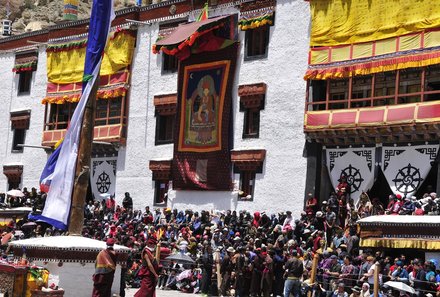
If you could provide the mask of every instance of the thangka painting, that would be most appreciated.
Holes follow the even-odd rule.
[[[222,144],[221,126],[223,115],[224,100],[230,65],[230,61],[225,60],[209,63],[192,65],[185,67],[184,71],[183,86],[181,96],[181,112],[178,148],[179,151],[206,152],[221,150]]]
[[[236,43],[230,46],[220,50],[191,55],[188,59],[182,60],[179,67],[178,90],[178,103],[176,119],[175,140],[172,170],[173,182],[173,188],[179,190],[220,190],[227,191],[232,189],[232,168],[230,155],[232,128],[231,110],[232,106],[232,91],[238,47]]]

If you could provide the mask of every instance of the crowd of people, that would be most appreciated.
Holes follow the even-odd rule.
[[[127,192],[119,206],[113,197],[100,201],[89,201],[84,209],[85,218],[83,236],[131,247],[132,252],[126,270],[126,285],[132,287],[142,287],[147,263],[156,272],[148,274],[154,281],[156,289],[173,290],[210,295],[235,296],[302,296],[312,290],[316,296],[371,296],[374,285],[374,270],[379,268],[379,281],[382,295],[406,296],[403,291],[387,291],[393,289],[384,285],[388,280],[401,282],[414,288],[419,296],[440,295],[440,273],[437,269],[438,262],[417,258],[409,259],[404,255],[387,255],[383,251],[361,250],[359,246],[360,241],[356,222],[359,218],[379,214],[402,215],[437,214],[439,200],[435,193],[425,194],[420,199],[391,194],[388,205],[382,205],[379,199],[371,199],[364,192],[356,204],[347,194],[350,188],[343,178],[336,190],[327,200],[320,203],[312,194],[308,195],[303,212],[296,218],[288,211],[271,214],[267,213],[229,210],[225,211],[199,211],[165,208],[134,210],[132,197]],[[21,199],[6,197],[0,201],[14,206],[25,205],[33,206],[35,211],[41,210],[45,198],[33,188],[30,193],[24,188],[25,197]],[[60,235],[62,231],[38,224],[35,229],[18,232],[22,238]],[[2,234],[1,242],[4,247],[25,221],[16,223],[12,222]],[[315,281],[311,282],[314,257],[318,256]],[[160,249],[161,261],[156,264],[154,248]],[[170,262],[165,258],[171,255],[181,255]]]

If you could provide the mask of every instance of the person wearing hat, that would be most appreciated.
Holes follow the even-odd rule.
[[[348,297],[358,297],[360,296],[361,288],[358,286],[354,286],[352,289],[352,294]]]
[[[146,245],[141,254],[142,258],[142,265],[137,275],[141,278],[141,284],[140,289],[136,292],[135,297],[154,297],[155,295],[156,285],[159,277],[158,274],[158,264],[154,256],[154,251],[156,247],[157,243],[157,239],[151,234],[146,243]]]
[[[223,258],[221,262],[220,271],[222,278],[221,287],[220,285],[221,295],[223,296],[227,296],[228,290],[230,286],[230,282],[231,276],[234,266],[232,259],[234,257],[235,253],[235,249],[231,246],[226,249],[226,253]]]
[[[116,254],[113,248],[115,241],[113,238],[108,238],[106,242],[106,248],[98,253],[95,264],[95,272],[93,276],[93,288],[92,297],[110,297],[113,280],[116,267]]]

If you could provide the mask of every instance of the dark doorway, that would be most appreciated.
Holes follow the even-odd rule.
[[[385,209],[388,204],[388,196],[392,194],[394,194],[393,193],[387,182],[385,177],[381,169],[379,169],[377,178],[374,183],[372,188],[367,193],[372,201],[375,198],[379,198],[380,202],[384,207]]]

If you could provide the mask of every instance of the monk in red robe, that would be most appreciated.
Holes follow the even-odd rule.
[[[116,254],[113,248],[115,241],[113,238],[108,238],[106,244],[107,242],[107,248],[99,253],[96,260],[95,269],[95,273],[93,276],[93,281],[94,283],[93,288],[92,297],[111,297],[111,290],[115,272],[116,266]]]
[[[158,264],[154,256],[154,251],[157,244],[157,240],[154,236],[150,236],[147,241],[147,245],[142,252],[142,266],[140,269],[138,274],[141,278],[141,286],[134,296],[135,297],[155,297],[155,292],[156,286],[158,279]]]

